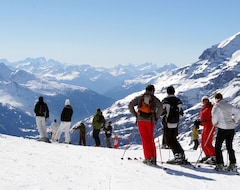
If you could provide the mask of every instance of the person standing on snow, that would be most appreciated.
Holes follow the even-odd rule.
[[[177,139],[178,133],[178,125],[180,117],[183,115],[182,102],[179,98],[174,95],[175,94],[175,90],[173,86],[169,86],[168,88],[167,86],[167,92],[168,96],[162,100],[163,104],[163,110],[164,110],[162,115],[163,117],[162,122],[164,129],[164,133],[163,135],[168,146],[172,151],[174,155],[174,159],[167,161],[167,163],[172,164],[186,164],[186,161],[184,151]]]
[[[230,163],[228,167],[226,168],[228,171],[232,171],[236,172],[237,170],[235,152],[233,149],[233,145],[232,145],[235,133],[235,129],[236,125],[239,121],[240,117],[240,110],[236,108],[232,105],[225,101],[221,93],[217,93],[214,97],[215,97],[216,103],[213,107],[212,112],[212,124],[218,128],[217,133],[215,145],[216,157],[216,165],[215,170],[220,171],[225,170],[224,167],[223,157],[222,152],[222,144],[225,139],[227,151],[229,156]]]
[[[205,155],[199,162],[202,163],[211,164],[215,164],[216,162],[215,153],[215,149],[212,144],[214,136],[215,131],[215,127],[212,124],[212,117],[211,113],[213,105],[212,105],[207,96],[203,96],[202,99],[202,105],[203,103],[200,113],[200,123],[203,127],[201,142],[201,146],[203,151]]]
[[[109,121],[107,126],[102,129],[105,131],[106,145],[106,147],[111,148],[112,148],[112,147],[110,140],[112,135],[112,124],[111,126],[112,122],[110,121]]]
[[[73,130],[80,130],[79,145],[87,146],[86,145],[86,128],[84,123],[82,121],[79,126],[78,124],[78,126],[73,128]]]
[[[60,138],[60,137],[63,131],[65,132],[65,143],[70,144],[70,132],[69,132],[70,130],[72,114],[73,114],[73,109],[71,105],[70,104],[70,100],[68,99],[65,100],[65,105],[62,111],[61,116],[61,122],[55,137],[55,139],[58,143]]]
[[[52,138],[51,139],[53,143],[55,140],[55,136],[57,132],[59,126],[56,119],[54,119],[54,120],[51,124],[50,129],[50,133]]]
[[[101,145],[101,144],[99,136],[100,131],[105,125],[106,121],[104,117],[100,108],[99,107],[96,111],[96,114],[94,115],[92,123],[93,127],[93,137],[95,141],[95,146],[98,147]]]
[[[199,126],[194,124],[194,125],[191,130],[192,132],[192,140],[194,144],[193,149],[193,150],[197,150],[197,149],[199,145],[199,131],[198,133]]]
[[[154,139],[154,128],[155,124],[161,115],[163,110],[162,106],[162,102],[155,96],[154,95],[155,89],[154,85],[147,85],[145,93],[139,96],[138,96],[131,100],[128,106],[130,112],[136,117],[137,121],[138,128],[142,143],[144,156],[145,158],[143,162],[144,164],[151,165],[156,165],[156,149]],[[136,111],[134,107],[137,106],[138,110]]]
[[[40,96],[38,102],[35,104],[34,111],[36,115],[36,123],[38,131],[40,135],[39,141],[50,142],[48,136],[46,126],[46,119],[49,118],[49,110],[47,105],[44,101],[42,96]]]

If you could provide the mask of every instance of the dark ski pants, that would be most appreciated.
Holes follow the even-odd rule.
[[[193,150],[197,150],[197,149],[199,145],[199,141],[197,140],[193,140],[194,143]]]
[[[95,145],[98,146],[100,146],[100,138],[99,137],[100,129],[93,129],[93,137],[95,141]]]
[[[177,140],[178,132],[178,128],[168,128],[167,125],[164,125],[164,137],[165,141],[170,149],[171,149],[174,155],[180,153],[183,155],[184,155],[184,151],[181,146],[179,142]]]
[[[226,144],[227,151],[229,155],[230,164],[235,164],[236,162],[235,151],[233,149],[232,144],[235,132],[235,130],[233,129],[227,130],[218,128],[218,132],[217,133],[215,145],[216,159],[216,164],[224,164],[222,152],[222,149],[221,151],[223,141],[225,140]]]
[[[86,146],[86,139],[85,134],[80,133],[79,145],[83,145]]]

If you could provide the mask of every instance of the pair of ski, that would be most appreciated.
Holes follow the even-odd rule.
[[[186,162],[182,164],[177,164],[176,162],[176,164],[165,162],[162,164],[177,165],[185,167],[190,167],[197,170],[201,168],[204,169],[204,168],[208,168],[212,169],[210,171],[214,173],[226,174],[229,175],[240,175],[239,170],[238,172],[239,168],[238,167],[237,171],[228,171],[226,168],[226,166],[224,170],[220,171],[215,170],[215,167],[217,166],[214,165],[202,163],[190,162],[186,161]]]
[[[169,169],[165,167],[157,164],[158,165],[150,164],[144,164],[147,166],[153,167],[165,170]],[[143,160],[140,156],[139,158],[135,157],[128,157],[127,160],[135,160],[143,162]],[[121,158],[122,160],[125,158]]]
[[[210,169],[214,172],[225,174],[240,175],[240,174],[237,170],[236,172],[232,171],[222,170],[224,171],[217,171],[213,168],[215,168],[215,165],[213,165],[202,163],[190,162],[186,160],[185,162],[180,164],[181,163],[175,163],[161,162],[161,164],[171,165],[182,166],[188,167],[188,166],[195,169],[200,168],[212,168]],[[163,170],[167,170],[168,168],[161,165],[157,165],[159,164],[155,165],[147,165],[150,166],[163,169]],[[140,158],[134,157],[128,157],[127,160],[137,160],[142,161],[142,160],[141,156]],[[123,158],[122,159],[123,161]]]
[[[218,171],[215,169],[216,165],[209,164],[203,163],[196,163],[192,162],[192,166],[193,164],[195,168],[211,168],[213,172],[227,174],[231,174],[240,175],[239,170],[238,172],[239,168],[238,167],[236,171],[231,171],[227,170],[227,166],[224,166],[223,170]]]

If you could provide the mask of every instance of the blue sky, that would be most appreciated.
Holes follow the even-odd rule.
[[[141,64],[147,62],[151,62],[160,66],[169,63],[173,63],[180,67],[198,60],[198,58],[204,50],[239,32],[240,4],[240,0],[203,0],[199,1],[189,0],[83,0],[0,0],[0,59],[4,58],[10,61],[18,61],[30,57],[34,58],[39,57],[44,57],[65,63],[76,64],[89,64],[95,66],[99,66],[112,67],[119,64],[125,65],[130,63],[135,64]]]

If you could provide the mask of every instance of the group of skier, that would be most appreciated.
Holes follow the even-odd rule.
[[[61,122],[59,126],[56,119],[54,119],[50,127],[51,141],[49,140],[46,125],[46,121],[49,117],[49,110],[47,105],[44,101],[42,96],[40,96],[37,103],[35,104],[34,111],[36,115],[36,123],[38,131],[40,136],[39,141],[50,142],[59,142],[62,133],[64,132],[65,134],[65,139],[64,143],[70,144],[71,142],[70,136],[70,132],[74,130],[79,130],[80,133],[79,144],[80,145],[86,146],[86,128],[84,123],[80,121],[80,124],[75,126],[71,129],[71,120],[73,113],[73,109],[71,105],[70,104],[70,100],[68,99],[65,100],[65,105],[60,115]],[[106,142],[106,147],[111,148],[112,148],[111,138],[112,134],[112,123],[113,122],[109,121],[106,126],[106,121],[104,117],[100,108],[98,108],[95,115],[94,115],[92,123],[93,127],[93,137],[95,141],[95,146],[100,146],[100,142],[99,133],[102,128],[104,132],[106,137],[105,136]],[[114,137],[114,143],[115,149],[117,145],[118,147],[118,142],[116,142],[116,137]]]
[[[155,91],[154,85],[149,84],[146,88],[144,93],[131,100],[128,105],[129,110],[136,118],[143,149],[144,159],[143,163],[150,165],[156,165],[157,163],[156,149],[154,139],[154,127],[159,118],[161,118],[163,129],[163,141],[169,149],[170,148],[174,156],[173,160],[168,160],[167,163],[172,164],[188,164],[184,151],[177,138],[179,121],[183,115],[182,101],[175,95],[175,90],[173,86],[166,87],[167,96],[161,101],[154,95]],[[216,165],[215,170],[220,171],[224,170],[235,171],[237,170],[235,153],[232,146],[236,125],[240,119],[240,110],[224,100],[221,93],[214,94],[215,102],[214,106],[206,95],[201,98],[202,106],[200,113],[200,119],[195,121],[192,130],[196,137],[194,140],[195,143],[194,150],[198,149],[198,133],[199,125],[203,126],[201,142],[202,150],[206,156],[201,159],[197,159],[199,163],[212,164]],[[56,119],[52,123],[51,128],[52,142],[58,142],[63,131],[65,132],[65,143],[70,143],[70,129],[73,110],[69,99],[66,99],[64,107],[61,114],[61,122],[59,128]],[[102,129],[105,132],[106,146],[112,149],[112,144],[110,140],[112,136],[112,124],[110,120],[106,126],[106,121],[100,109],[98,107],[92,121],[93,131],[93,136],[96,147],[102,146],[101,145],[99,134]],[[41,95],[35,106],[34,111],[36,115],[36,122],[40,137],[39,141],[50,142],[46,129],[46,120],[49,116],[49,112],[47,104],[43,101],[43,97]],[[80,134],[79,145],[83,145],[86,146],[86,137],[85,139],[86,130],[85,126],[82,122],[77,126],[71,129],[76,130],[80,130]],[[224,164],[221,147],[224,141],[226,141],[226,146],[230,161],[228,166],[224,168]],[[216,128],[217,128],[215,147],[213,145],[213,141]],[[119,144],[117,141],[115,146]]]
[[[99,147],[101,146],[101,142],[99,136],[100,131],[103,130],[105,134],[106,146],[106,147],[111,148],[112,148],[112,144],[110,140],[112,136],[112,130],[113,130],[112,126],[112,122],[110,121],[109,121],[106,126],[106,122],[105,117],[104,117],[100,108],[97,108],[97,109],[92,121],[93,131],[93,137],[95,142],[95,146],[98,147]],[[116,146],[115,142],[114,145]]]
[[[179,119],[183,116],[182,102],[179,98],[175,96],[175,90],[173,86],[166,87],[167,97],[161,101],[154,95],[155,89],[153,85],[148,85],[145,92],[141,95],[136,97],[130,101],[128,107],[131,113],[136,117],[140,136],[142,141],[143,151],[145,159],[144,159],[143,163],[150,165],[156,165],[156,150],[154,140],[154,125],[160,117],[162,121],[163,131],[163,142],[165,142],[168,148],[172,150],[174,157],[172,160],[168,160],[167,163],[172,164],[190,164],[185,157],[184,151],[177,139]],[[232,145],[235,132],[235,128],[240,118],[240,110],[224,100],[221,93],[214,94],[215,104],[213,105],[207,96],[203,96],[202,101],[202,107],[200,113],[200,119],[194,122],[194,130],[198,131],[199,125],[203,126],[201,144],[202,150],[206,156],[198,160],[199,163],[214,164],[217,171],[237,171],[235,152]],[[229,157],[229,165],[225,168],[221,149],[225,139],[226,143],[226,147]],[[217,128],[215,147],[212,145],[216,128]],[[195,150],[198,146],[198,140],[196,137],[195,142]],[[136,105],[137,109],[134,109]]]
[[[60,117],[61,121],[60,125],[58,126],[56,118],[51,125],[51,129],[52,139],[53,142],[59,142],[60,137],[63,132],[65,133],[65,143],[69,144],[70,142],[70,130],[72,114],[73,114],[73,109],[70,103],[70,99],[65,99],[65,104],[62,110],[61,115]],[[49,117],[49,110],[47,105],[44,101],[42,96],[40,96],[38,102],[35,104],[34,111],[36,115],[36,123],[38,131],[40,136],[39,141],[50,142],[47,131],[46,125],[46,121]]]

